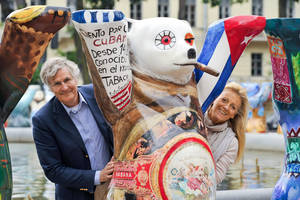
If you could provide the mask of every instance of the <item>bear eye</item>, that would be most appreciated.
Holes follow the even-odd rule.
[[[175,35],[170,31],[166,30],[165,30],[161,32],[156,36],[155,40],[155,44],[159,49],[163,50],[167,50],[171,48],[175,45],[176,41]]]
[[[189,33],[188,32],[185,36],[185,41],[192,46],[194,42],[194,38],[193,34]]]

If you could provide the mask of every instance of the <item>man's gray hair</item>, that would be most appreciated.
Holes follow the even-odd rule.
[[[77,82],[78,83],[80,76],[80,71],[77,65],[73,62],[64,58],[58,57],[54,57],[56,58],[51,58],[46,61],[42,66],[40,73],[40,77],[43,83],[47,85],[50,89],[49,80],[49,79],[55,76],[58,70],[65,68],[70,72],[72,76]]]

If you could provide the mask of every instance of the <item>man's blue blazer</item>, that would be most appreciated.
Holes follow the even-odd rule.
[[[95,170],[91,170],[90,162],[88,154],[79,132],[62,105],[56,97],[53,97],[50,101],[37,112],[32,119],[33,125],[33,135],[36,146],[39,159],[42,167],[47,178],[51,181],[55,183],[55,198],[58,200],[85,200],[94,199],[94,182]],[[113,153],[113,135],[110,127],[107,123],[97,105],[94,95],[93,85],[86,85],[84,86],[78,87],[78,89],[86,101],[93,115],[102,134],[110,149],[111,157]]]

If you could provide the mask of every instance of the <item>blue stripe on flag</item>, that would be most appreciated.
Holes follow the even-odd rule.
[[[103,15],[103,22],[109,22],[109,18],[108,15],[109,13],[108,12],[104,12]]]
[[[224,22],[223,20],[218,23],[210,27],[209,27],[201,53],[197,61],[200,63],[207,65],[209,62],[221,38],[224,31]],[[200,70],[196,69],[194,70],[195,74],[196,83],[198,83],[203,74],[204,73]]]
[[[97,11],[92,11],[94,12],[90,12],[91,16],[91,23],[97,23],[97,16],[96,18],[97,14]]]
[[[231,75],[233,68],[234,70],[234,65],[233,67],[231,61],[231,57],[230,55],[217,82],[214,88],[209,95],[205,101],[202,105],[202,112],[205,113],[205,112],[209,106],[215,99],[215,98],[219,96],[223,90],[230,75]]]
[[[125,16],[124,15],[121,11],[114,11],[114,19],[112,20],[117,21],[122,21],[120,20],[124,19]]]
[[[194,71],[196,83],[198,83],[202,76],[204,72],[195,68]]]
[[[198,59],[198,62],[200,62],[203,64],[207,65],[209,62],[221,38],[224,31],[224,21],[222,21],[217,24],[209,28],[207,33],[206,35],[205,42],[202,49],[204,50],[204,52],[202,51]]]
[[[72,12],[72,20],[77,22],[80,23],[86,23],[84,16],[84,12],[86,11],[82,10],[78,10],[80,11],[76,11]]]

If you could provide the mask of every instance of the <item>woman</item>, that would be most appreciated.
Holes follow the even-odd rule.
[[[216,178],[218,184],[224,179],[227,170],[232,163],[239,161],[242,156],[244,151],[245,141],[245,132],[247,116],[248,102],[246,90],[241,86],[237,83],[231,82],[226,85],[224,90],[221,94],[213,103],[205,114],[204,122],[208,130],[208,136],[207,138],[211,148],[216,164]]]

